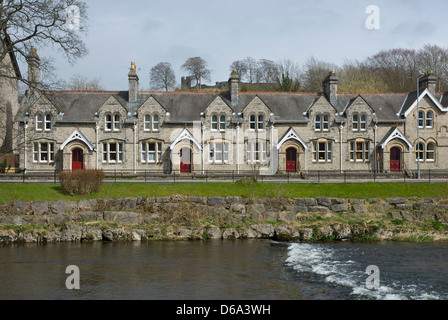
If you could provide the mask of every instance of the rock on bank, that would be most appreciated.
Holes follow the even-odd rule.
[[[238,197],[191,197],[174,195],[170,197],[147,198],[95,199],[75,201],[35,201],[29,202],[15,201],[0,207],[0,243],[44,242],[117,241],[236,239],[269,239],[284,241],[399,240],[408,238],[442,240],[448,239],[448,199],[418,198],[361,199],[319,198],[307,198],[285,199],[279,198],[249,199]]]

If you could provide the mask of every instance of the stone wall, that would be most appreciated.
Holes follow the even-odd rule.
[[[281,198],[249,199],[238,197],[201,197],[174,195],[170,197],[109,199],[93,199],[74,201],[34,201],[30,202],[14,201],[9,204],[0,206],[0,243],[31,242],[104,241],[189,240],[212,239],[271,239],[281,241],[363,240],[388,240],[405,233],[426,234],[440,240],[448,240],[448,207],[448,199],[418,198],[405,198],[373,199],[307,198],[285,199]]]

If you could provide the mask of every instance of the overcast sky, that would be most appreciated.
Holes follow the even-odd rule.
[[[127,76],[132,60],[136,63],[140,80],[140,90],[149,90],[149,70],[159,62],[170,62],[175,70],[177,81],[184,75],[180,67],[190,57],[200,56],[207,61],[212,73],[212,83],[228,80],[230,73],[229,66],[233,61],[249,57],[274,60],[291,59],[302,65],[310,57],[340,65],[346,60],[360,60],[383,49],[406,48],[419,49],[428,42],[448,49],[448,21],[445,16],[448,11],[448,0],[284,0],[196,0],[192,1],[178,0],[130,0],[126,1],[108,0],[88,0],[89,32],[85,40],[90,53],[72,65],[57,56],[57,52],[45,51],[39,55],[51,55],[55,60],[57,76],[67,81],[73,74],[82,74],[90,78],[98,77],[106,90],[127,90],[128,84]],[[371,14],[366,13],[366,9],[370,4],[379,8],[379,29],[368,29],[365,22]]]

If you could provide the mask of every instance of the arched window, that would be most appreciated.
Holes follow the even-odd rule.
[[[427,144],[426,149],[426,161],[433,162],[435,161],[435,144],[431,142]]]
[[[45,117],[45,130],[47,131],[51,130],[51,114],[46,114]]]
[[[321,119],[321,114],[316,114],[315,119],[315,131],[321,131],[321,121],[322,117]]]
[[[424,126],[424,120],[425,116],[423,111],[419,111],[418,114],[418,126],[419,128],[423,128]]]
[[[433,126],[434,115],[432,111],[427,111],[426,116],[426,128],[432,128]]]
[[[41,114],[37,114],[36,117],[36,130],[38,131],[42,131],[43,129],[43,115]]]
[[[112,115],[110,114],[106,114],[105,117],[105,130],[107,131],[111,131],[112,129]]]
[[[324,131],[328,131],[329,129],[329,116],[328,114],[324,114],[323,117],[322,123],[322,127]]]
[[[258,127],[257,125],[258,130],[264,130],[264,125],[265,127],[264,120],[264,115],[260,114],[259,116],[258,114]]]
[[[218,116],[216,115],[212,115],[211,120],[211,129],[213,130],[217,130],[218,128]]]
[[[360,123],[359,127],[361,131],[365,131],[367,127],[367,115],[365,114],[361,114],[360,119]]]
[[[144,118],[144,130],[146,131],[150,131],[151,129],[151,116],[148,114],[146,114]]]
[[[158,131],[159,129],[159,118],[158,114],[154,114],[153,117],[152,125],[153,125],[152,127],[153,131]]]
[[[423,142],[418,142],[416,146],[416,161],[424,161],[424,157],[425,147]]]
[[[352,117],[352,130],[356,131],[359,130],[359,126],[358,124],[359,118],[358,114],[354,114]]]
[[[249,120],[249,126],[250,130],[255,130],[256,128],[256,116],[253,114],[251,114]]]
[[[113,126],[113,130],[115,131],[119,131],[120,129],[120,114],[115,114],[114,117]]]
[[[219,127],[220,131],[224,131],[226,127],[226,117],[225,115],[221,115],[219,119]]]

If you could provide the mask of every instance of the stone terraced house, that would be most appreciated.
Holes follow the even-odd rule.
[[[332,72],[323,80],[323,93],[244,93],[239,90],[240,80],[236,72],[231,73],[228,93],[175,92],[143,92],[138,90],[139,80],[134,62],[128,75],[129,86],[127,91],[81,92],[39,92],[29,89],[16,117],[22,142],[20,153],[20,167],[32,171],[92,169],[141,171],[146,170],[170,173],[188,173],[215,170],[235,171],[258,170],[265,174],[281,172],[298,173],[309,170],[365,170],[381,172],[416,171],[418,164],[421,169],[448,169],[448,93],[435,93],[435,79],[431,72],[421,77],[419,91],[405,93],[346,94],[337,92],[338,79]],[[34,51],[28,57],[30,82],[38,82],[39,58]]]

